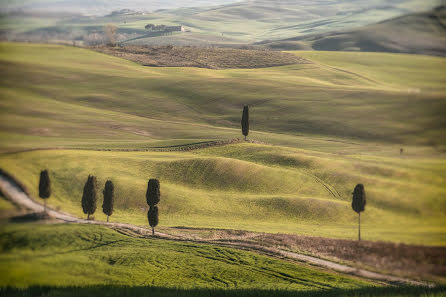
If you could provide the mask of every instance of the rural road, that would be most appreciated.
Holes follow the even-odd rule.
[[[270,247],[255,244],[233,241],[205,240],[198,240],[156,232],[156,237],[162,239],[212,244],[252,251],[275,257],[288,259],[343,273],[353,275],[375,281],[382,282],[392,285],[408,285],[431,286],[430,284],[393,276],[360,269],[315,257]],[[151,230],[133,225],[120,223],[110,223],[98,221],[81,219],[65,213],[48,208],[47,211],[50,216],[68,223],[92,224],[103,225],[116,230],[121,233],[133,236],[142,237],[152,237]],[[12,179],[0,173],[0,190],[6,198],[15,204],[35,212],[43,212],[44,207],[23,191],[21,187]]]

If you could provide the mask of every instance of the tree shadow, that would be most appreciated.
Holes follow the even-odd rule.
[[[415,286],[393,287],[368,287],[357,289],[335,289],[311,291],[276,290],[254,289],[183,289],[156,287],[132,286],[97,285],[95,286],[76,287],[50,286],[33,286],[26,288],[22,288],[6,287],[0,288],[0,297],[67,297],[71,296],[82,297],[98,296],[105,297],[131,297],[129,296],[148,297],[160,296],[167,297],[269,297],[333,297],[337,296],[341,297],[376,297],[397,296],[401,297],[406,296],[445,296],[446,292],[446,286],[439,286],[432,288]]]

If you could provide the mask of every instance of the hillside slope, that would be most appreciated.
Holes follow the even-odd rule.
[[[445,126],[445,103],[446,59],[410,55],[315,52],[299,52],[298,54],[314,63],[269,68],[216,70],[192,68],[160,68],[144,67],[128,61],[83,49],[63,46],[2,43],[0,54],[0,68],[6,75],[2,77],[0,121],[1,138],[14,140],[2,143],[2,147],[26,148],[64,146],[85,147],[92,143],[97,147],[120,147],[133,146],[146,147],[161,141],[180,139],[191,141],[240,137],[240,115],[244,103],[251,106],[251,136],[255,139],[272,143],[301,146],[305,143],[318,143],[320,138],[356,139],[352,142],[373,141],[411,145],[421,144],[440,147],[446,142],[443,137]],[[331,140],[326,147],[334,147]]]
[[[258,43],[270,48],[287,50],[294,49],[310,49],[326,51],[351,51],[384,52],[415,53],[421,54],[446,56],[446,5],[428,12],[410,14],[352,30],[348,31],[335,31],[324,33],[307,35],[290,38],[279,41]]]

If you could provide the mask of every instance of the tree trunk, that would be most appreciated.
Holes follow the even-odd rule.
[[[152,227],[152,235],[155,235],[154,227]]]
[[[46,203],[46,199],[44,199],[44,212],[46,213],[47,212]]]
[[[109,215],[107,215],[107,222],[109,222]]]
[[[358,220],[358,239],[360,242],[361,238],[360,225],[360,213],[359,211]]]
[[[246,141],[247,136],[245,134],[244,139]]]
[[[87,220],[89,220],[90,214],[88,212],[87,216]]]

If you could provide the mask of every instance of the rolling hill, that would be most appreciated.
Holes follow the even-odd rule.
[[[48,45],[3,43],[0,58],[2,70],[9,75],[2,77],[0,135],[3,152],[39,148],[74,148],[78,150],[45,150],[1,154],[0,166],[18,177],[34,193],[39,171],[44,167],[51,169],[55,195],[49,204],[82,217],[79,201],[83,183],[89,174],[98,175],[100,186],[109,177],[117,184],[117,205],[113,220],[146,225],[144,192],[148,177],[158,177],[162,182],[163,202],[160,206],[162,224],[168,226],[191,226],[308,234],[320,236],[351,238],[355,237],[356,221],[349,201],[352,187],[359,182],[366,184],[369,200],[364,222],[365,238],[428,244],[444,244],[445,181],[444,142],[444,91],[445,85],[444,58],[396,54],[327,52],[297,52],[313,63],[267,68],[213,70],[209,69],[144,67],[129,61],[79,48]],[[248,103],[251,107],[251,130],[249,138],[273,144],[236,144],[187,152],[164,150],[158,151],[157,147],[240,137],[239,123],[242,105]],[[403,142],[406,153],[398,155]]]
[[[283,0],[279,1],[263,0],[239,1],[222,5],[166,9],[144,13],[85,16],[74,15],[57,17],[56,13],[44,11],[45,5],[51,8],[47,1],[32,4],[41,6],[43,11],[37,13],[23,13],[5,14],[0,29],[3,39],[15,41],[56,42],[67,41],[88,42],[88,35],[100,33],[105,24],[115,24],[118,28],[121,44],[130,44],[215,46],[214,45],[230,47],[245,45],[266,40],[278,40],[311,34],[319,34],[336,30],[346,30],[379,22],[406,14],[429,10],[441,4],[441,0],[416,1],[412,0],[392,1],[375,0],[371,1],[305,1]],[[182,25],[192,32],[187,33],[143,38],[145,35],[144,26],[149,23],[172,25]],[[68,5],[73,1],[62,1],[53,5]],[[74,8],[66,11],[75,12]],[[99,2],[104,5],[108,3]]]
[[[310,49],[332,51],[355,51],[378,52],[393,52],[435,55],[443,56],[446,55],[446,7],[442,6],[428,12],[410,14],[352,30],[339,31],[301,36],[286,39],[279,41],[258,43],[274,49],[291,50],[306,50]]]

